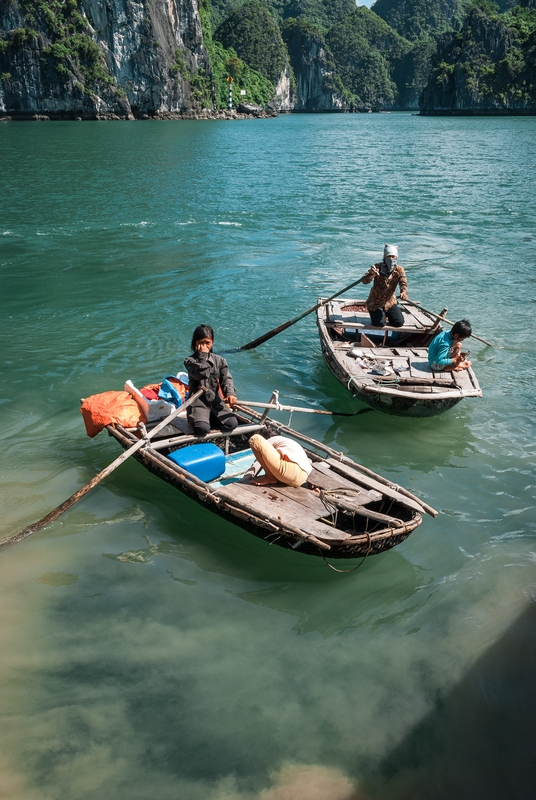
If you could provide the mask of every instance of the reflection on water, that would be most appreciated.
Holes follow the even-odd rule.
[[[429,473],[441,466],[454,466],[472,457],[476,451],[474,434],[471,427],[471,410],[468,405],[457,411],[437,418],[413,419],[390,417],[376,411],[356,422],[352,419],[337,418],[325,432],[324,442],[334,447],[342,445],[351,453],[356,453],[355,460],[359,461],[359,452],[369,453],[373,448],[373,442],[378,441],[378,437],[387,436],[392,446],[385,452],[377,452],[375,466],[367,462],[366,466],[379,471],[399,471],[403,468],[417,469],[421,473]]]
[[[63,572],[57,573],[47,573],[42,575],[35,579],[39,582],[45,584],[52,586],[66,586],[76,582],[78,580],[78,576]]]
[[[385,607],[385,590],[382,583],[378,584],[378,575],[371,560],[360,567],[359,581],[346,582],[343,586],[335,584],[330,588],[326,586],[323,592],[315,597],[314,586],[305,581],[279,585],[264,589],[239,593],[241,599],[297,617],[293,630],[299,635],[316,631],[326,638],[343,633],[356,625],[369,627],[371,631],[383,624],[391,624],[395,619],[400,623],[413,615],[411,606],[398,611],[387,611]],[[402,603],[410,598],[426,579],[419,568],[412,565],[398,553],[393,552],[385,555],[384,561],[389,561],[385,565],[393,578],[388,591]]]
[[[312,603],[311,598],[318,583],[316,572],[314,582],[306,579],[275,585],[265,588],[236,593],[239,599],[296,617],[299,621],[291,628],[299,635],[311,632],[318,632],[325,638],[342,633],[356,624],[366,625],[373,629],[382,624],[392,623],[395,619],[401,622],[404,616],[411,616],[412,608],[386,613],[385,604],[385,590],[383,585],[378,586],[378,575],[372,559],[361,564],[359,582],[348,582],[342,587],[334,577]],[[408,562],[396,551],[385,554],[383,560],[391,575],[390,593],[397,598],[397,603],[408,599],[430,579],[425,576],[424,571]],[[209,569],[207,564],[197,562],[199,553],[169,541],[152,542],[146,537],[146,547],[118,553],[103,553],[104,557],[131,564],[152,564],[156,556],[167,556],[180,563],[184,558],[196,560],[198,568]],[[167,570],[171,578],[189,585],[196,585],[197,581],[190,581],[176,575],[179,565]],[[330,573],[324,573],[327,579]]]

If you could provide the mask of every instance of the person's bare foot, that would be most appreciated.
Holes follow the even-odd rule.
[[[274,485],[279,482],[271,476],[265,475],[259,477],[253,478],[251,482],[255,485],[259,486],[270,485]]]
[[[473,363],[470,361],[465,360],[460,363],[455,367],[454,371],[461,371],[465,369],[469,369]]]

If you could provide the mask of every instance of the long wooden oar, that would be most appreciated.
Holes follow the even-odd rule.
[[[414,306],[418,308],[439,320],[446,322],[450,325],[454,325],[455,323],[442,316],[430,311],[426,309],[419,303],[414,302],[409,300],[405,300],[404,302]],[[489,346],[494,346],[493,344],[479,337],[472,333],[471,337],[476,339],[481,342]]]
[[[331,412],[331,411],[287,405],[270,403],[247,401],[240,401],[237,405],[238,408],[244,408],[248,411],[248,407],[256,407],[281,411],[298,412],[313,414],[336,416],[354,416],[362,413],[366,413],[374,409],[362,409],[356,412]]]
[[[146,444],[147,440],[152,438],[172,421],[175,417],[189,406],[205,391],[202,387],[182,405],[176,409],[147,434],[147,438],[142,438],[95,476],[83,487],[45,516],[18,533],[0,543],[0,550],[19,542],[54,521],[112,472],[127,459]]]
[[[316,310],[347,291],[362,282],[365,277],[365,275],[356,281],[345,287],[328,298],[310,308],[299,315],[275,328],[263,335],[239,348],[239,350],[247,350],[252,349],[272,338],[281,332]]]

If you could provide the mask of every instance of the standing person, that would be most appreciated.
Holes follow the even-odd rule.
[[[305,451],[301,445],[288,437],[278,436],[271,437],[267,441],[261,434],[255,434],[249,439],[249,444],[255,456],[256,460],[244,476],[251,478],[253,484],[260,486],[281,483],[294,487],[299,487],[305,482],[312,469],[312,465]],[[264,476],[256,477],[261,468],[266,472]]]
[[[430,366],[433,372],[458,371],[471,367],[471,362],[466,359],[467,353],[461,353],[462,342],[472,334],[472,328],[470,323],[466,318],[455,323],[450,331],[444,331],[438,334],[431,342],[428,349],[428,357]]]
[[[398,246],[386,244],[384,248],[384,260],[375,264],[364,275],[362,282],[367,285],[374,279],[374,283],[366,303],[373,326],[383,327],[387,321],[391,327],[401,327],[404,323],[404,315],[398,304],[394,293],[397,286],[400,286],[400,299],[404,300],[408,299],[407,291],[408,285],[404,268],[397,264],[398,256]]]
[[[214,341],[214,331],[209,325],[199,325],[193,333],[191,345],[192,355],[185,359],[184,364],[189,376],[189,391],[191,396],[202,386],[206,391],[190,407],[187,413],[188,422],[192,425],[196,436],[205,436],[210,430],[212,421],[224,431],[232,431],[238,426],[238,420],[229,407],[237,403],[236,393],[226,360],[212,352]],[[220,387],[224,401],[220,395]]]

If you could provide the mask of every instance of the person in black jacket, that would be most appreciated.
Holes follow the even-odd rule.
[[[185,359],[184,364],[189,376],[189,392],[192,396],[201,386],[206,390],[190,407],[187,414],[188,420],[193,427],[195,436],[204,436],[210,431],[211,423],[226,431],[234,430],[238,424],[238,420],[229,407],[237,403],[236,393],[226,360],[212,352],[214,341],[214,331],[209,325],[199,325],[193,333],[191,346],[193,354]],[[220,393],[220,388],[223,395],[223,400]]]

